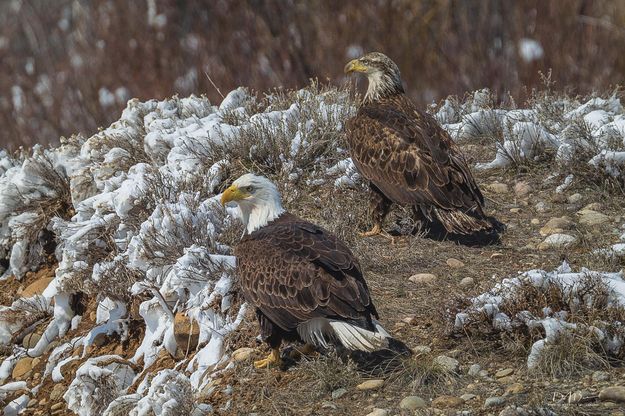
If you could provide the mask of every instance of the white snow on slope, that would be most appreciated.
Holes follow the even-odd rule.
[[[44,311],[53,316],[38,344],[28,351],[31,357],[42,355],[48,346],[80,321],[70,306],[73,294],[83,292],[98,298],[95,326],[69,342],[56,346],[48,356],[44,376],[59,382],[64,378],[62,367],[71,361],[83,360],[91,344],[101,335],[127,337],[131,296],[148,296],[137,311],[145,326],[145,336],[128,364],[118,356],[92,357],[81,363],[64,397],[69,408],[80,414],[106,413],[121,405],[131,414],[179,414],[181,407],[196,415],[208,413],[210,406],[195,404],[195,397],[229,361],[223,340],[242,323],[247,306],[235,301],[232,291],[235,260],[229,247],[220,241],[222,232],[233,224],[232,211],[224,212],[215,193],[224,186],[233,163],[243,158],[252,166],[263,166],[288,182],[302,179],[310,183],[354,183],[354,171],[344,150],[339,149],[336,140],[346,118],[355,110],[344,91],[315,92],[305,89],[285,95],[252,96],[241,87],[229,93],[218,107],[202,97],[174,98],[162,101],[130,101],[117,122],[89,138],[77,136],[64,140],[59,148],[45,149],[38,146],[30,153],[12,157],[2,150],[0,154],[0,258],[10,259],[10,265],[3,275],[20,277],[39,267],[47,237],[40,230],[46,229],[57,236],[56,256],[59,262],[54,279],[39,298]],[[199,345],[196,351],[186,351],[176,370],[164,370],[149,380],[148,373],[134,370],[148,368],[163,351],[180,356],[174,336],[173,313],[184,312],[200,326]],[[3,320],[1,316],[13,313],[19,304],[0,310],[0,344],[10,344],[13,335],[24,329],[24,322]],[[16,361],[27,352],[17,346],[16,353],[0,364],[0,384],[8,380]],[[15,412],[29,401],[28,393],[11,404],[4,411]],[[126,395],[129,385],[140,385],[135,394]],[[342,159],[342,169],[328,169]]]

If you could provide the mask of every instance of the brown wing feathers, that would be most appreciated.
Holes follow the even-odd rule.
[[[235,254],[238,258],[240,283],[244,296],[260,310],[269,319],[284,330],[294,330],[300,323],[318,317],[334,317],[342,319],[362,320],[364,316],[377,316],[357,261],[349,249],[333,236],[322,229],[288,214],[284,214],[279,219],[244,238],[237,247]]]
[[[360,172],[394,202],[407,205],[416,205],[428,210],[434,210],[449,232],[468,233],[493,226],[484,217],[482,209],[483,197],[468,168],[464,159],[449,136],[430,115],[419,112],[404,95],[396,95],[363,105],[355,117],[348,122],[348,139],[353,160]]]

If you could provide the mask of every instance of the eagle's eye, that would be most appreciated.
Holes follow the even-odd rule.
[[[244,188],[248,193],[252,193],[253,192],[255,188],[251,185],[249,185]]]

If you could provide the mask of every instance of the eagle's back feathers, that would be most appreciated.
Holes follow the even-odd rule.
[[[397,94],[371,102],[363,103],[356,116],[347,122],[347,136],[352,158],[359,172],[381,191],[387,198],[396,203],[417,206],[428,219],[435,218],[442,223],[447,232],[462,235],[493,229],[493,223],[483,212],[484,199],[462,155],[449,135],[432,116],[417,109],[404,94]]]

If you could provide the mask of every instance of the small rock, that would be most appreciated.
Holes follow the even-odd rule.
[[[572,204],[576,204],[582,201],[583,197],[581,194],[577,193],[570,195],[567,199],[568,203]]]
[[[22,342],[22,346],[27,349],[34,348],[39,341],[41,337],[41,335],[35,332],[29,334],[24,337]]]
[[[486,370],[480,370],[478,374],[479,377],[483,378],[487,378],[488,376],[488,371]]]
[[[63,408],[63,403],[61,402],[60,402],[53,404],[50,409],[52,410],[50,411],[55,411]]]
[[[55,384],[50,393],[49,397],[52,402],[56,401],[61,399],[65,392],[65,387],[61,384]]]
[[[450,372],[457,372],[459,366],[459,362],[455,359],[444,355],[439,355],[441,356],[438,356],[433,360],[435,364],[439,365],[445,369]]]
[[[32,364],[33,358],[28,357],[24,357],[19,359],[15,365],[12,372],[12,376],[13,380],[22,380],[28,378],[32,370]]]
[[[561,234],[553,234],[549,236],[542,242],[538,246],[539,250],[546,250],[554,248],[556,249],[565,248],[570,246],[578,240],[575,237],[567,234]]]
[[[549,211],[550,210],[550,206],[545,202],[543,201],[539,201],[534,207],[535,211],[539,213],[544,213]]]
[[[566,230],[573,229],[575,224],[569,218],[565,217],[559,218],[551,218],[538,232],[543,236],[547,236],[552,234],[561,233]]]
[[[93,345],[98,346],[96,347],[101,347],[106,344],[109,341],[109,337],[106,333],[102,332],[96,335],[93,339]]]
[[[474,395],[476,394],[467,393],[460,396],[460,398],[466,402],[471,400],[478,396]]]
[[[35,295],[41,295],[48,286],[52,280],[53,280],[54,276],[47,277],[43,277],[35,281],[26,287],[19,296],[26,297],[31,297]]]
[[[625,402],[625,387],[621,386],[614,386],[612,387],[608,387],[601,390],[599,394],[599,399],[603,401],[612,401],[621,403]]]
[[[495,378],[501,378],[509,376],[513,374],[514,374],[514,369],[510,368],[506,368],[498,371],[495,374]]]
[[[600,382],[607,381],[610,379],[610,375],[608,372],[604,371],[597,371],[593,372],[592,377],[593,382]]]
[[[464,288],[469,288],[473,286],[474,284],[475,283],[473,278],[471,277],[465,277],[460,281],[459,285]]]
[[[449,267],[454,268],[459,268],[464,267],[464,263],[461,261],[457,259],[453,258],[449,258],[446,262]]]
[[[515,380],[515,378],[512,374],[511,376],[507,376],[497,379],[497,381],[501,384],[509,384],[514,382]]]
[[[586,226],[594,226],[603,224],[609,222],[610,218],[606,215],[592,210],[581,210],[576,214],[580,215],[579,223]]]
[[[198,344],[200,331],[198,322],[197,322],[182,312],[177,312],[174,321],[174,336],[180,352],[184,355],[187,351],[191,352],[196,350]]]
[[[255,349],[247,347],[243,347],[236,350],[232,353],[232,359],[235,361],[240,362],[248,360],[253,353]]]
[[[478,364],[472,364],[469,368],[467,375],[468,373],[468,375],[473,377],[478,376],[481,370],[481,366]]]
[[[528,183],[523,181],[520,181],[515,184],[514,188],[514,192],[517,197],[522,197],[526,196],[530,193],[532,189]]]
[[[387,409],[382,409],[376,408],[371,412],[366,415],[367,416],[388,416],[389,412]]]
[[[429,273],[419,273],[412,275],[409,279],[411,282],[419,284],[429,284],[434,282],[437,280],[437,276],[433,274]]]
[[[446,408],[457,408],[463,405],[464,401],[462,398],[453,396],[444,395],[436,398],[432,401],[432,407],[441,409]]]
[[[486,188],[492,192],[497,194],[501,194],[509,192],[508,191],[508,186],[503,183],[496,182],[486,185]]]
[[[500,406],[504,404],[505,403],[505,399],[503,397],[495,396],[494,397],[490,397],[485,400],[484,407],[487,408]]]
[[[37,400],[33,398],[33,399],[30,400],[27,405],[28,408],[36,407],[39,403],[38,400]]]
[[[519,394],[524,393],[526,389],[525,388],[523,384],[519,383],[513,383],[506,388],[506,393],[509,394]]]
[[[333,400],[339,399],[339,398],[343,396],[347,393],[347,389],[343,388],[340,388],[333,391],[332,390],[331,396]]]
[[[379,388],[383,386],[384,382],[384,380],[380,379],[374,379],[372,380],[368,380],[356,386],[357,389],[363,391],[374,390]]]
[[[519,208],[511,208],[509,211],[512,213],[516,214],[520,212],[522,210]]]
[[[604,208],[603,204],[602,204],[598,202],[593,202],[595,203],[591,203],[582,208],[582,211],[588,210],[593,211],[602,211]]]
[[[423,408],[427,407],[425,400],[418,396],[408,396],[401,400],[400,405],[399,404],[400,409],[414,410],[419,408]]]
[[[413,352],[416,354],[427,354],[431,352],[431,348],[428,346],[422,345],[420,345],[413,348]]]
[[[567,200],[566,196],[562,193],[560,192],[559,194],[556,190],[556,193],[552,195],[551,200],[552,202],[557,203],[563,203],[567,201]]]
[[[532,225],[536,225],[540,224],[540,220],[537,218],[532,218],[530,222]]]

